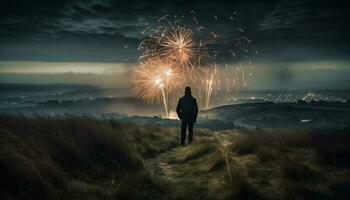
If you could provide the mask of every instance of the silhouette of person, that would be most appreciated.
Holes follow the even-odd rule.
[[[176,110],[178,116],[181,121],[181,145],[185,144],[186,133],[187,127],[189,132],[188,139],[188,143],[192,143],[193,139],[193,126],[196,121],[196,120],[198,113],[198,107],[196,99],[192,96],[191,92],[191,88],[187,86],[185,89],[185,95],[179,99]]]

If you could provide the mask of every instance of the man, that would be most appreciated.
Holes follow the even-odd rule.
[[[189,131],[188,139],[188,143],[192,143],[193,139],[193,126],[196,121],[196,120],[198,113],[198,107],[196,99],[192,96],[190,87],[186,87],[185,90],[185,95],[179,99],[176,110],[177,114],[181,121],[181,145],[185,145],[186,132],[187,126],[188,128],[188,133]]]

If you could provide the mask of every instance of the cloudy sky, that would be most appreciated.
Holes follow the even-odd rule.
[[[140,40],[144,37],[141,33],[145,27],[140,21],[146,22],[151,25],[157,23],[158,19],[165,15],[186,15],[192,10],[203,16],[201,24],[207,27],[211,26],[211,16],[217,16],[219,20],[226,17],[233,16],[237,27],[242,27],[247,37],[252,40],[259,54],[254,57],[257,67],[283,68],[270,71],[276,77],[289,72],[291,66],[316,70],[318,66],[324,69],[324,63],[328,63],[328,69],[350,75],[348,64],[350,56],[350,5],[347,1],[311,0],[272,0],[264,1],[260,0],[246,1],[239,0],[223,1],[193,1],[189,0],[179,1],[155,0],[150,1],[132,0],[121,1],[117,0],[18,0],[2,0],[0,8],[0,73],[9,73],[13,72],[22,73],[28,72],[37,73],[41,68],[43,73],[47,72],[42,65],[38,65],[34,62],[43,62],[51,69],[55,68],[56,73],[67,72],[86,73],[86,67],[70,64],[61,64],[63,70],[57,70],[57,63],[114,63],[118,67],[127,63],[136,63],[139,55],[137,50]],[[221,26],[222,34],[231,29],[232,24],[222,22]],[[105,65],[101,64],[104,70],[96,69],[99,64],[95,64],[93,69],[88,73],[98,73],[106,71]],[[11,77],[0,74],[1,82],[11,81]],[[328,77],[325,71],[321,77]],[[342,78],[343,83],[349,79]]]

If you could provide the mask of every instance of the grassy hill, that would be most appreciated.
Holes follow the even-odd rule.
[[[206,130],[196,130],[195,144],[183,147],[178,145],[178,129],[155,126],[124,124],[108,119],[100,120],[90,117],[80,117],[68,115],[52,117],[48,116],[32,116],[0,115],[0,199],[202,199],[348,199],[350,195],[350,148],[350,136],[347,130],[330,131],[244,130],[213,132]]]

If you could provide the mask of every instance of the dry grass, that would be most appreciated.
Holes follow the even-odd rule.
[[[252,155],[256,156],[257,160],[251,165],[245,166],[243,170],[247,172],[248,179],[259,188],[261,195],[268,199],[346,199],[350,193],[342,188],[350,187],[350,181],[345,181],[345,179],[349,180],[350,176],[349,164],[350,158],[350,149],[345,147],[350,145],[350,136],[347,130],[327,131],[313,130],[305,131],[267,130],[256,130],[252,131],[241,131],[242,135],[231,148],[232,152],[236,158]],[[340,178],[338,173],[341,173],[344,177]]]
[[[162,129],[155,127],[143,127],[132,125],[121,124],[115,121],[107,120],[100,120],[90,117],[78,117],[69,115],[52,117],[48,116],[36,116],[32,117],[9,115],[1,115],[0,120],[0,170],[2,174],[0,177],[1,187],[0,199],[22,198],[29,199],[84,199],[88,198],[107,199],[126,197],[152,196],[154,190],[158,190],[145,169],[142,154],[153,153],[150,149],[159,141],[148,139],[156,135],[161,135]],[[166,147],[161,147],[156,151],[163,151]],[[129,143],[140,139],[139,143]],[[177,140],[173,134],[173,141]],[[141,190],[136,194],[134,190]]]
[[[197,199],[201,200],[212,199],[348,199],[350,183],[350,136],[347,130],[328,131],[310,130],[291,131],[283,130],[239,130],[213,133],[207,130],[195,130],[195,144],[183,147],[178,145],[179,129],[156,126],[141,126],[130,124],[122,124],[110,119],[97,120],[91,117],[78,117],[69,115],[52,117],[42,116],[0,115],[0,175],[1,188],[0,199]]]

